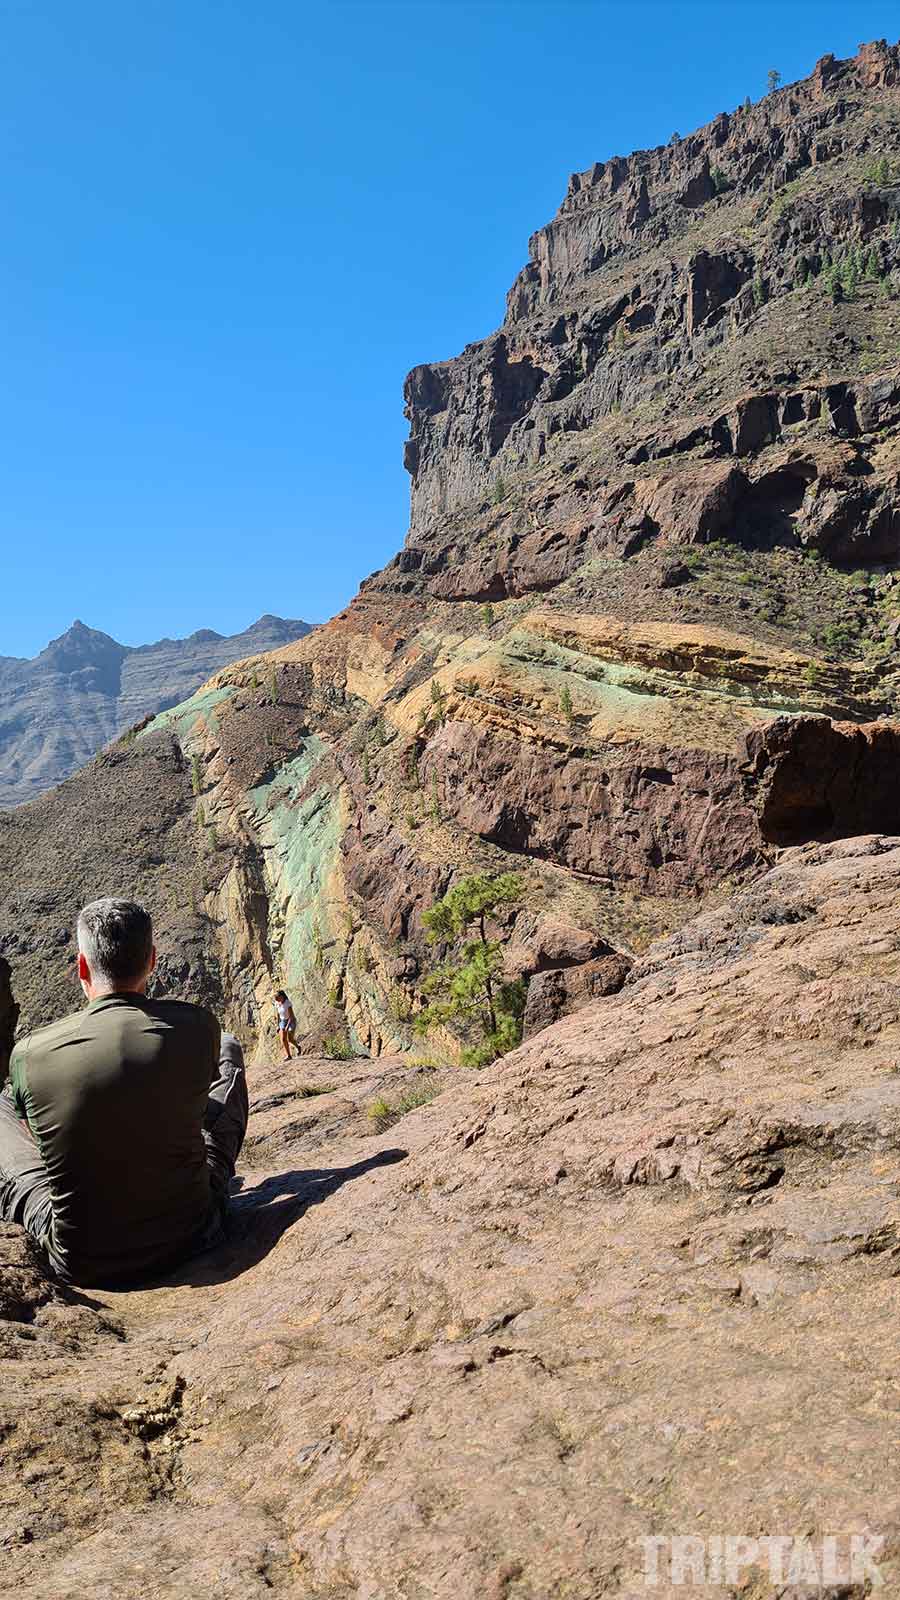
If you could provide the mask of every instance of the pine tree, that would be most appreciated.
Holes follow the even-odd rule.
[[[414,1030],[422,1036],[434,1027],[454,1022],[481,1027],[482,1041],[462,1052],[463,1064],[480,1067],[520,1043],[524,1005],[524,986],[521,980],[505,984],[501,975],[503,961],[500,941],[488,939],[487,918],[500,907],[518,902],[522,893],[521,878],[510,872],[494,877],[480,873],[463,878],[423,915],[429,943],[457,946],[456,958],[447,960],[426,979],[423,992],[433,997],[415,1019]]]
[[[773,67],[768,70],[767,77],[767,91],[770,95],[778,88],[781,82],[781,72]]]

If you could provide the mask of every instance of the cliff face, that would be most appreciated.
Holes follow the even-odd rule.
[[[897,376],[868,380],[867,368],[890,368],[897,317],[879,298],[877,284],[900,266],[895,156],[900,51],[870,44],[852,62],[820,61],[811,78],[717,119],[691,136],[574,174],[558,216],[530,239],[530,261],[510,291],[504,328],[454,361],[415,368],[406,381],[406,404],[411,430],[405,458],[412,474],[412,521],[402,571],[429,569],[450,547],[446,518],[484,514],[493,501],[516,512],[488,519],[501,549],[493,596],[542,588],[566,572],[533,561],[549,549],[541,514],[565,486],[586,522],[580,546],[569,541],[568,570],[587,553],[622,552],[638,531],[650,538],[701,540],[757,533],[763,540],[835,551],[894,554],[893,462],[857,495],[851,516],[825,516],[809,502],[841,465],[856,479],[867,477],[873,450],[896,419]],[[714,504],[652,505],[656,480],[676,481],[699,460],[722,464],[701,479],[719,488]],[[862,290],[844,288],[836,314],[822,269],[854,248],[861,253]],[[859,441],[843,452],[822,451],[829,438]],[[456,592],[478,588],[465,577]]]
[[[63,780],[130,725],[188,696],[215,670],[246,655],[285,644],[310,632],[308,624],[265,616],[240,634],[226,637],[204,629],[183,640],[165,639],[146,646],[128,647],[78,621],[34,659],[0,658],[0,806],[14,806],[29,800]]]
[[[100,887],[140,888],[156,906],[169,983],[189,972],[245,1036],[265,1039],[274,979],[291,991],[311,1043],[327,1038],[373,1054],[408,1048],[432,952],[423,936],[422,910],[464,870],[519,870],[525,898],[498,928],[514,971],[563,1004],[594,993],[590,967],[619,949],[627,960],[766,864],[776,846],[900,825],[893,774],[898,751],[900,580],[897,569],[900,373],[900,48],[874,44],[847,63],[825,58],[810,77],[664,148],[606,162],[573,179],[558,217],[535,236],[501,331],[449,362],[417,368],[407,381],[413,514],[406,546],[339,617],[307,638],[226,669],[46,801],[43,811],[4,818],[0,951],[11,960],[24,1025],[39,1014],[49,919],[65,953],[78,898]],[[98,848],[112,794],[134,809],[125,855]],[[154,845],[159,813],[183,841],[173,856]],[[852,726],[878,722],[863,758]],[[89,824],[70,834],[74,799]],[[197,958],[180,955],[188,926]]]

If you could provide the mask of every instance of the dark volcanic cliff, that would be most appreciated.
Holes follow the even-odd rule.
[[[187,697],[214,671],[244,656],[283,645],[310,632],[308,624],[267,615],[239,634],[227,637],[203,629],[182,640],[165,639],[141,647],[128,647],[78,621],[33,660],[0,657],[0,807],[17,805],[56,785],[131,724]]]

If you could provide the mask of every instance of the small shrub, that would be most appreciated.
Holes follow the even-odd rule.
[[[760,273],[754,277],[752,290],[754,305],[758,309],[764,304],[767,298],[764,282]]]
[[[482,606],[482,618],[486,627],[492,627],[494,620],[494,610],[491,604],[487,603]]]
[[[869,164],[864,171],[864,176],[867,181],[882,186],[887,185],[891,179],[891,164],[887,157],[883,155]]]
[[[270,670],[269,687],[269,699],[274,706],[278,703],[279,695],[277,668],[273,665]]]
[[[565,720],[571,724],[574,718],[574,713],[571,692],[568,685],[564,685],[560,695],[560,709]]]
[[[398,1022],[408,1022],[412,1014],[412,1002],[410,996],[402,989],[396,986],[391,989],[388,1003],[391,1016]]]
[[[500,504],[506,499],[508,492],[506,484],[502,476],[498,475],[495,479],[492,488],[491,497],[494,504]]]
[[[332,1009],[337,1008],[340,1002],[341,994],[341,986],[339,982],[335,982],[328,989],[326,998],[328,1007]]]
[[[435,1083],[427,1083],[407,1091],[391,1104],[383,1097],[379,1097],[368,1106],[367,1114],[375,1126],[375,1132],[384,1132],[406,1114],[432,1101],[439,1091]]]
[[[199,796],[201,789],[201,777],[199,756],[195,753],[192,757],[191,762],[191,777],[192,789],[195,796]]]
[[[727,176],[722,169],[718,167],[713,167],[710,174],[714,194],[720,194],[730,189],[731,185]]]
[[[338,1060],[348,1060],[353,1058],[353,1050],[349,1040],[346,1036],[335,1034],[324,1040],[323,1045],[323,1052],[328,1058]]]

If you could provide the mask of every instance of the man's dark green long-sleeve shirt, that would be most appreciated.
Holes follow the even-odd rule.
[[[51,1260],[68,1279],[88,1284],[141,1275],[174,1259],[200,1235],[210,1214],[211,1199],[202,1128],[209,1087],[217,1072],[221,1033],[216,1019],[202,1007],[171,1000],[149,1000],[136,994],[110,995],[28,1037],[15,1046],[10,1067],[10,1087],[17,1114],[27,1122],[48,1169],[53,1209],[52,1233],[45,1243]]]

